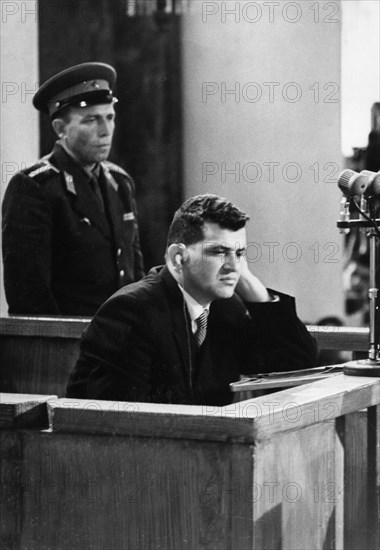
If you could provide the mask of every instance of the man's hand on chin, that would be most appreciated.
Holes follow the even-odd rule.
[[[241,263],[241,273],[235,290],[242,300],[248,302],[269,302],[272,300],[266,288],[260,280],[252,274],[248,267],[246,258],[242,256],[239,260]]]

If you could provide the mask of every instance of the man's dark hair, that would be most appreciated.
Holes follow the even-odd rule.
[[[167,247],[174,243],[181,243],[189,245],[204,240],[203,228],[205,222],[217,223],[221,228],[236,231],[244,227],[249,218],[245,213],[235,206],[229,201],[219,196],[211,194],[204,194],[195,196],[185,201],[181,207],[176,211],[168,233]]]

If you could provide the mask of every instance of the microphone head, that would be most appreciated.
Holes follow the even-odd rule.
[[[345,169],[338,177],[338,187],[340,188],[344,195],[349,196],[362,195],[366,190],[369,185],[369,180],[368,176],[367,176],[349,169]]]
[[[380,171],[376,173],[377,172],[367,171],[369,170],[364,170],[360,172],[362,173],[361,174],[368,178],[369,184],[365,192],[365,195],[368,196],[379,195],[380,193]]]

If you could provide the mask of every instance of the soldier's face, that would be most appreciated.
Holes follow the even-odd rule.
[[[63,127],[63,138],[68,149],[79,162],[84,165],[89,165],[103,161],[108,157],[111,147],[115,124],[115,113],[113,104],[101,104],[80,108],[72,108],[64,122]]]

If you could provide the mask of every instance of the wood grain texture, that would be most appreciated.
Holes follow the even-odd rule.
[[[123,435],[143,437],[165,437],[177,439],[185,438],[195,440],[253,442],[252,429],[252,419],[243,417],[236,419],[236,411],[218,407],[121,402],[66,399],[51,402],[48,409],[51,429],[55,432],[60,432],[88,434],[103,434],[112,433],[116,435]]]
[[[254,548],[270,550],[283,549],[295,550],[338,549],[343,547],[342,533],[344,493],[343,484],[343,456],[342,449],[336,434],[334,421],[307,427],[292,433],[273,438],[258,444],[255,454],[254,476],[255,498],[253,505],[254,537]]]
[[[380,403],[380,379],[341,375],[320,381],[249,400],[231,404],[225,407],[207,407],[160,405],[141,403],[126,403],[102,401],[60,399],[48,405],[52,430],[79,433],[106,433],[110,431],[117,434],[150,437],[184,437],[192,439],[223,440],[252,443],[270,438],[275,434],[293,431],[314,424],[333,420],[338,417]]]
[[[368,431],[367,427],[368,419],[368,411],[366,410],[352,413],[344,417],[342,435],[342,440],[345,450],[345,469],[344,473],[345,491],[345,498],[344,523],[346,527],[345,532],[344,546],[345,550],[357,550],[367,538],[368,526],[368,461]]]
[[[16,394],[0,393],[0,428],[7,428],[32,427],[39,427],[43,428],[48,426],[48,416],[46,403],[51,399],[57,399],[56,395],[38,395]]]
[[[262,405],[262,410],[269,411],[256,422],[255,440],[267,439],[278,433],[292,431],[314,424],[334,420],[339,417],[361,409],[366,408],[379,402],[380,398],[380,379],[376,378],[354,377],[341,374],[331,378],[281,391],[271,395],[257,398],[256,402]],[[250,401],[239,404],[243,406]]]
[[[0,336],[12,335],[15,336],[35,336],[67,338],[76,338],[80,339],[84,329],[89,325],[90,318],[68,318],[17,316],[0,318]],[[333,350],[364,351],[368,350],[369,329],[357,327],[341,327],[329,326],[307,325],[307,329],[313,336],[317,342],[320,349]]]
[[[76,437],[66,434],[43,434],[27,433],[24,442],[23,478],[27,480],[27,489],[24,494],[24,521],[21,539],[21,548],[46,548],[60,550],[77,550],[88,547],[93,550],[116,549],[140,550],[151,549],[180,550],[184,549],[199,550],[244,550],[252,547],[249,502],[236,490],[249,484],[252,450],[249,446],[231,446],[220,443],[182,440],[152,439],[104,436],[86,436]],[[232,468],[232,462],[241,460],[240,468]]]
[[[6,549],[47,548],[57,550],[105,549],[227,550],[340,550],[345,548],[372,550],[378,548],[379,406],[378,380],[342,376],[341,384],[329,389],[321,382],[297,388],[299,403],[294,402],[294,390],[288,390],[236,405],[256,405],[256,411],[236,408],[214,408],[52,399],[47,405],[51,414],[51,429],[6,430],[0,442],[5,474],[2,481],[11,483],[1,504],[5,519],[2,535]],[[298,418],[300,405],[310,407],[314,418]],[[266,401],[269,411],[266,418],[257,414],[257,403],[264,407]],[[279,422],[276,407],[282,403],[292,405],[282,410],[283,420]],[[340,409],[323,408],[334,399],[342,401]],[[6,396],[7,401],[18,402],[35,396]],[[258,426],[263,419],[265,424],[261,433]],[[318,401],[310,400],[312,389]],[[274,428],[267,430],[272,421]]]
[[[90,318],[66,318],[44,317],[40,316],[36,317],[26,316],[15,316],[11,317],[0,317],[0,336],[38,336],[48,338],[61,338],[80,339],[83,332],[90,322]]]
[[[1,514],[0,547],[7,550],[20,550],[20,539],[23,526],[23,494],[22,471],[23,463],[22,459],[23,453],[23,447],[22,432],[13,430],[4,430],[3,425],[0,434],[0,476],[1,488],[0,511]]]
[[[368,409],[368,429],[367,433],[368,437],[368,523],[368,550],[377,550],[380,546],[380,405],[376,405]]]
[[[32,336],[2,336],[0,343],[0,361],[2,365],[2,370],[0,380],[0,391],[14,393],[26,393],[55,394],[61,397],[65,396],[67,381],[79,354],[79,339]]]

